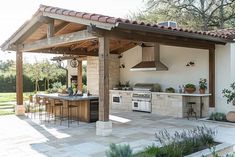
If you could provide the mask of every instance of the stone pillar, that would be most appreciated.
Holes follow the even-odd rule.
[[[112,134],[112,123],[113,122],[109,121],[109,39],[106,37],[100,37],[99,40],[99,121],[97,121],[96,126],[96,134],[102,136],[108,136]]]
[[[17,49],[16,56],[16,101],[15,114],[20,116],[25,114],[25,108],[23,104],[23,62],[22,58],[23,54],[22,51],[18,50]]]

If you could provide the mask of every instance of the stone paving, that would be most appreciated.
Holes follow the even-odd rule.
[[[45,122],[40,123],[38,119],[31,119],[24,116],[22,117],[18,117],[13,115],[5,116],[0,116],[0,157],[68,157],[104,157],[110,143],[130,144],[134,151],[136,152],[142,149],[148,145],[156,144],[154,137],[155,132],[164,129],[171,131],[193,128],[193,127],[204,124],[217,130],[218,132],[216,139],[225,142],[235,144],[235,125],[227,125],[215,123],[183,119],[178,119],[170,117],[165,117],[152,114],[135,112],[113,112],[110,117],[113,122],[113,132],[112,136],[106,137],[95,136],[95,123],[88,124],[86,123],[81,123],[78,127],[75,122],[70,128],[67,127],[67,123],[65,122],[60,126],[58,121],[55,125],[53,121],[49,123]]]

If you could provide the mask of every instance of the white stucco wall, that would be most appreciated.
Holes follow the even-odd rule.
[[[216,68],[215,81],[216,86],[215,91],[215,99],[216,111],[218,112],[222,112],[227,113],[228,111],[235,110],[235,107],[231,105],[233,104],[228,104],[227,105],[226,100],[222,95],[222,91],[224,88],[228,88],[232,82],[235,82],[235,44],[226,44],[225,46],[221,45],[216,45],[215,54],[216,60],[215,64]]]
[[[120,61],[120,64],[125,64],[125,68],[120,70],[120,74],[121,82],[125,82],[130,80],[131,84],[140,83],[160,83],[164,91],[168,87],[173,87],[178,90],[178,86],[183,84],[192,83],[198,85],[199,79],[204,78],[209,79],[209,52],[206,50],[187,48],[169,46],[165,46],[161,45],[160,48],[161,60],[164,64],[168,66],[169,70],[167,71],[154,71],[136,72],[130,71],[131,66],[132,67],[141,61],[142,53],[142,49],[138,46],[128,51],[124,52],[123,57]],[[192,67],[186,67],[186,63],[193,60],[196,64]]]

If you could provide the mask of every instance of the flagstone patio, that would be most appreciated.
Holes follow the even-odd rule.
[[[49,157],[70,157],[74,156],[85,157],[101,157],[105,156],[105,151],[107,150],[110,143],[128,143],[136,151],[140,150],[147,146],[147,145],[158,144],[155,140],[154,133],[162,129],[166,129],[170,131],[180,130],[195,127],[195,126],[204,124],[217,130],[218,132],[216,139],[225,142],[235,144],[235,125],[228,125],[183,119],[178,119],[170,117],[165,117],[152,114],[135,112],[115,112],[111,114],[110,118],[113,122],[113,136],[105,137],[96,136],[95,123],[88,124],[86,123],[81,123],[78,127],[75,122],[69,129],[66,122],[61,126],[57,123],[51,122],[49,123],[45,122],[41,123],[36,119],[31,119],[24,116],[22,117],[18,117],[14,115],[4,116],[0,116],[0,156],[6,156],[23,157],[27,156],[40,157],[44,156]]]

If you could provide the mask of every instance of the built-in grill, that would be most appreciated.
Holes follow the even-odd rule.
[[[132,110],[135,111],[151,112],[152,105],[151,104],[151,92],[160,92],[161,89],[159,84],[144,84],[138,83],[137,85],[136,83],[133,89],[134,91],[132,95]]]

